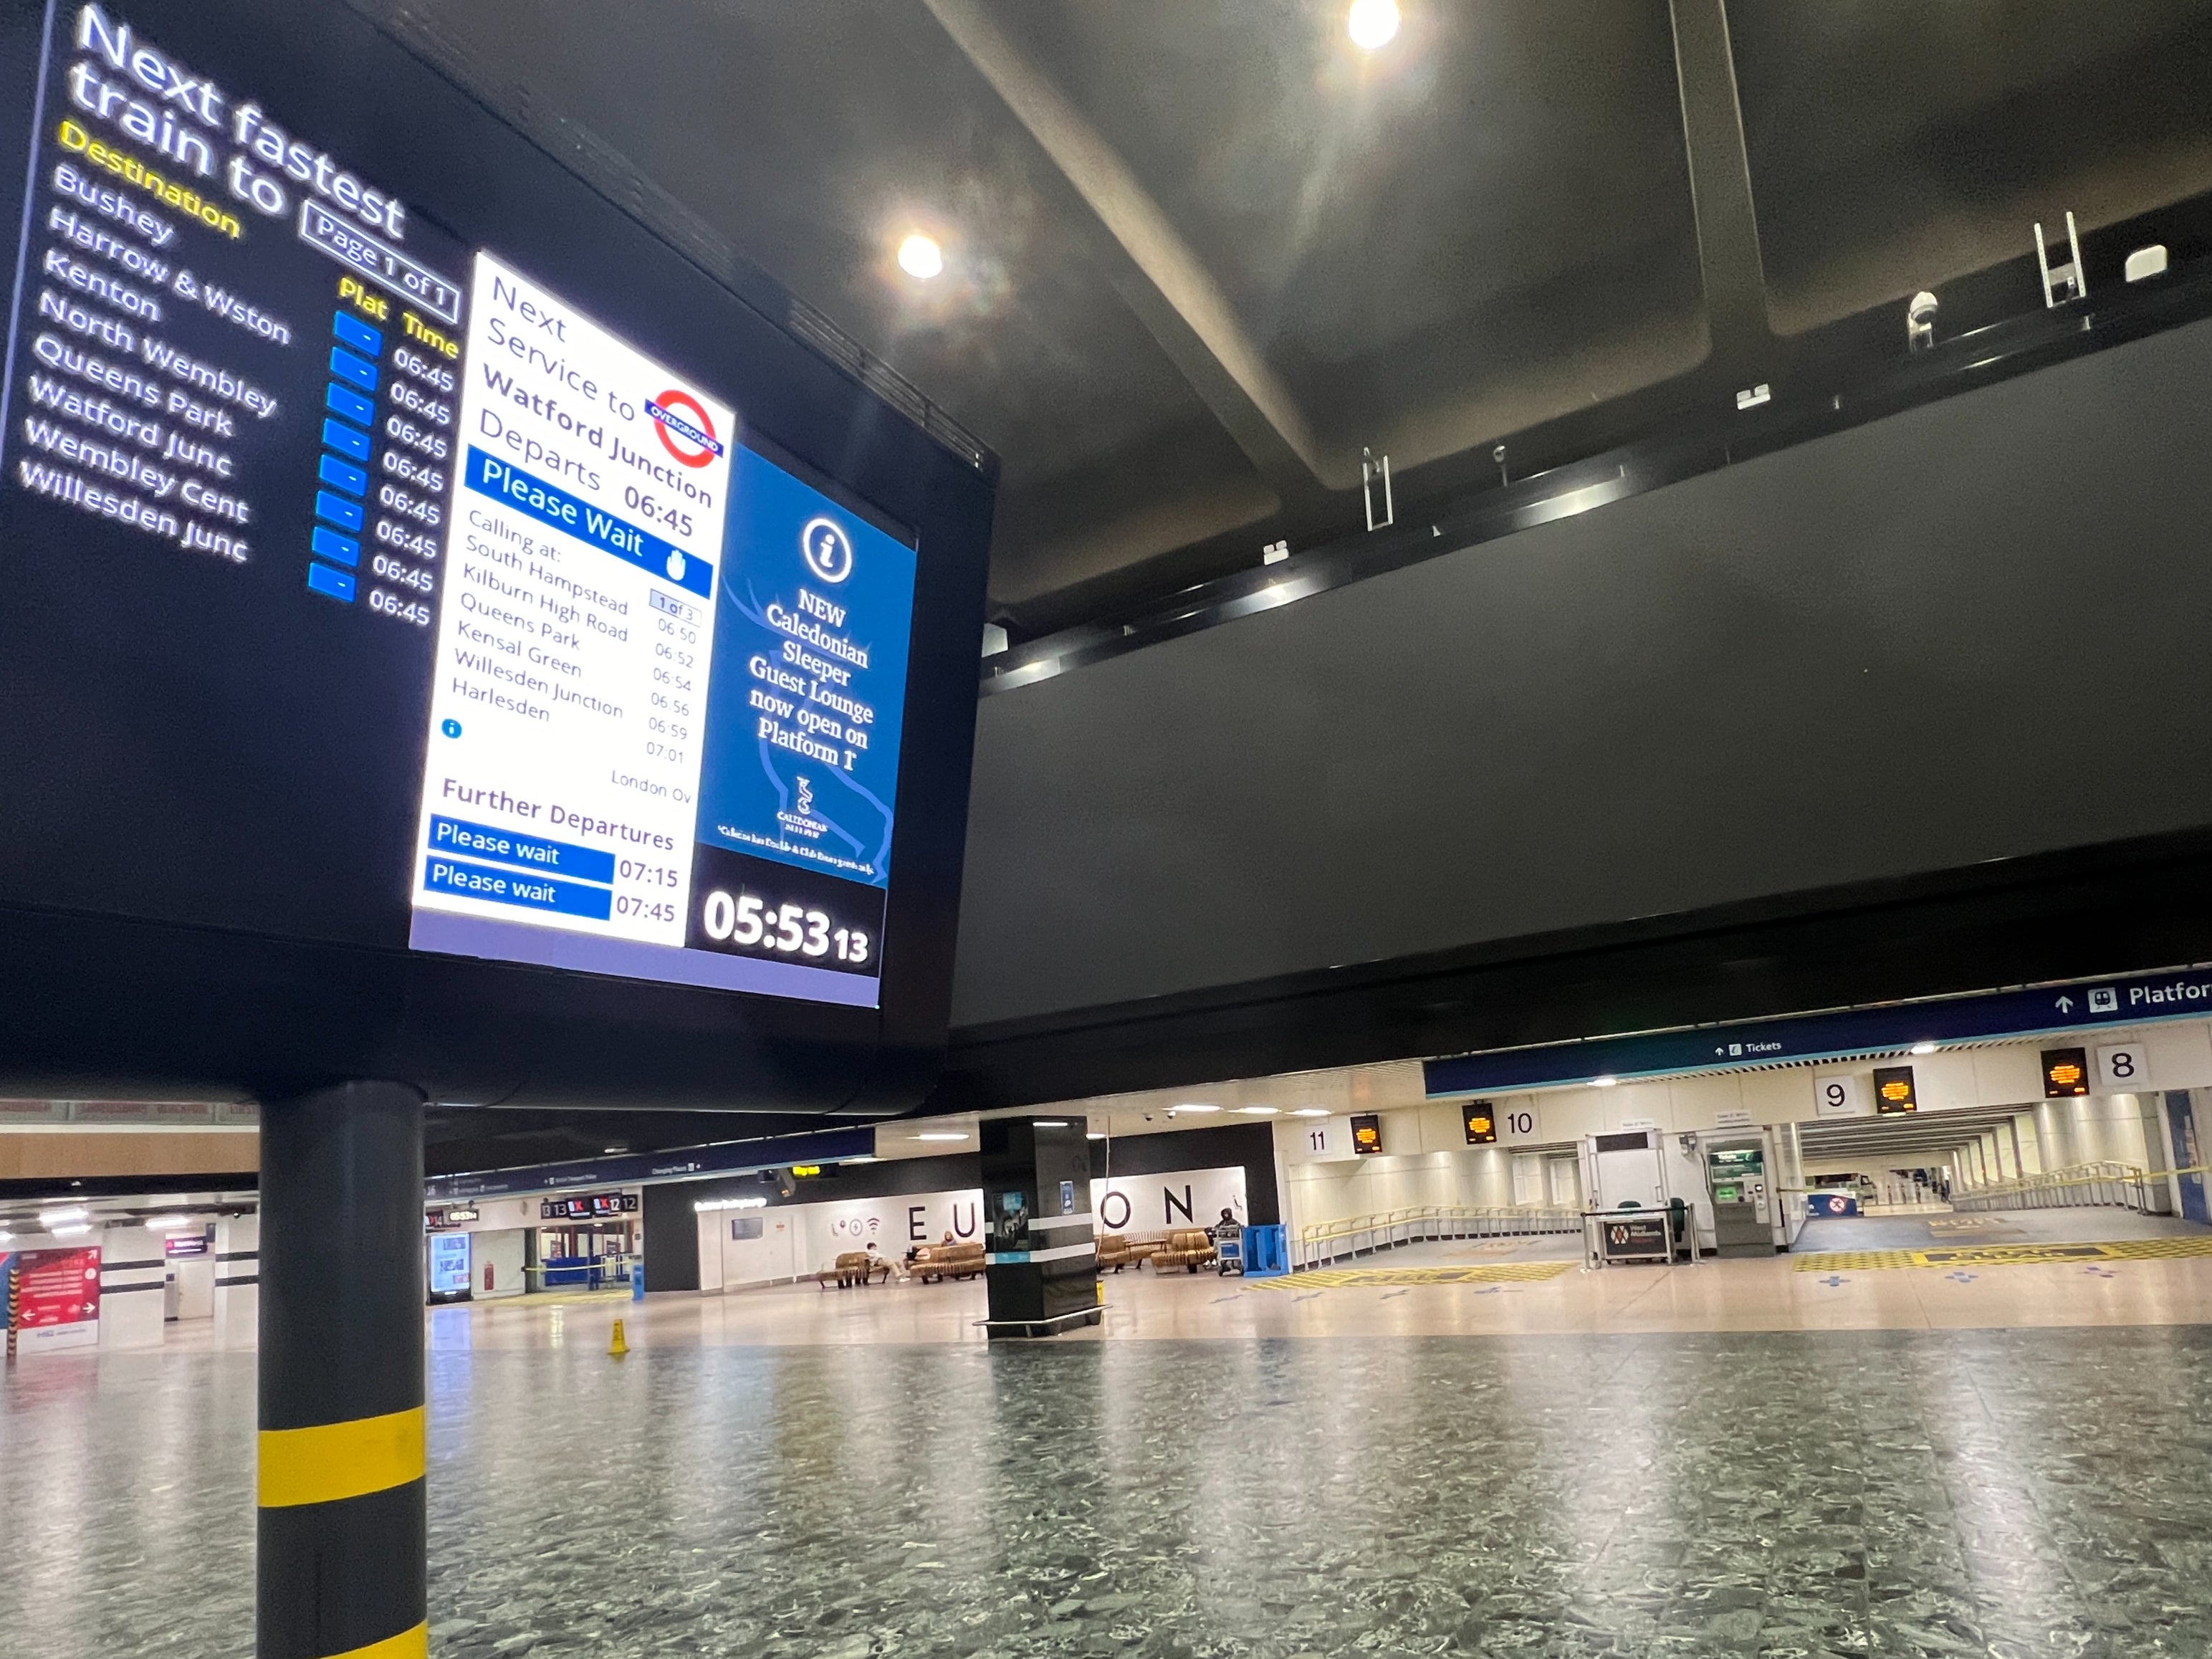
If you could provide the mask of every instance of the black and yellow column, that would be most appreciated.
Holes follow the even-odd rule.
[[[422,1659],[427,1652],[422,1096],[411,1086],[355,1082],[263,1105],[261,1133],[257,1659]]]

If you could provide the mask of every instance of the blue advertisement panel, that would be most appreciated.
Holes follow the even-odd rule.
[[[709,687],[697,834],[699,842],[879,888],[888,882],[903,699],[917,555],[754,451],[736,452]]]

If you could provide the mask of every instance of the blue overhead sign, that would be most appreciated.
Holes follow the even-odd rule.
[[[1452,1057],[1425,1062],[1425,1090],[1432,1097],[1589,1083],[1599,1078],[1648,1078],[1771,1064],[1893,1054],[1923,1042],[1945,1043],[2154,1022],[2212,1014],[2212,969],[2188,969],[1664,1032],[1591,1039]]]

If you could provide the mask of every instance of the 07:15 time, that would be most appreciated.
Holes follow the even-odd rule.
[[[701,923],[710,938],[746,946],[764,945],[780,951],[819,958],[834,951],[838,961],[858,964],[868,961],[872,941],[864,930],[833,927],[831,919],[824,911],[805,909],[795,903],[786,903],[771,912],[760,895],[743,894],[733,899],[726,890],[715,890],[705,896]]]

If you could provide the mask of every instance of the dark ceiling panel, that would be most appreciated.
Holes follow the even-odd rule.
[[[2025,258],[2032,220],[2058,229],[2069,206],[2087,230],[2185,200],[2202,235],[2159,218],[2180,260],[2212,247],[2212,0],[1406,0],[1400,38],[1371,55],[1350,46],[1343,0],[353,0],[406,35],[454,46],[473,88],[599,179],[737,253],[903,375],[1000,457],[1002,491],[990,592],[1018,637],[1113,617],[1249,564],[1275,538],[1305,550],[1361,524],[1360,450],[1389,455],[1402,513],[1431,519],[1493,483],[1492,445],[1510,441],[1516,479],[1630,443],[1761,380],[1802,392],[1807,365],[1874,349],[1874,307],[1949,281],[1946,320],[1990,322],[2039,305]],[[914,227],[944,241],[945,275],[921,284],[896,270],[891,249]],[[1709,220],[1702,272],[1685,122],[1696,132]],[[1759,224],[1724,210],[1748,167]]]
[[[1692,368],[1705,350],[1696,247],[1666,0],[1589,0],[1567,9],[1541,0],[1409,4],[1401,39],[1370,58],[1350,47],[1336,0],[1227,0],[1203,7],[1121,0],[1054,6],[996,0],[994,12],[1097,127],[1221,286],[1328,448],[1352,456],[1369,443],[1413,465]]]
[[[2212,125],[2205,117],[2212,76],[2212,0],[1730,0],[1729,12],[1774,326],[1795,333],[2032,252],[2032,223],[2060,238],[2069,209],[2086,231],[2212,190]]]
[[[844,0],[822,6],[776,0],[635,0],[617,8],[580,0],[435,0],[422,11],[492,78],[495,100],[550,108],[593,133],[775,279],[909,378],[1000,453],[1009,496],[1065,494],[1061,511],[1016,513],[994,549],[994,596],[1019,598],[1097,575],[1100,556],[1148,556],[1190,536],[1182,521],[1162,522],[1158,505],[1170,500],[1210,532],[1265,515],[1275,504],[1233,445],[1218,440],[1206,409],[1119,297],[1097,253],[1097,233],[1050,163],[918,0]],[[949,256],[945,276],[923,286],[896,271],[891,252],[903,230],[919,226],[939,236]],[[1151,526],[1133,544],[1124,516]]]

